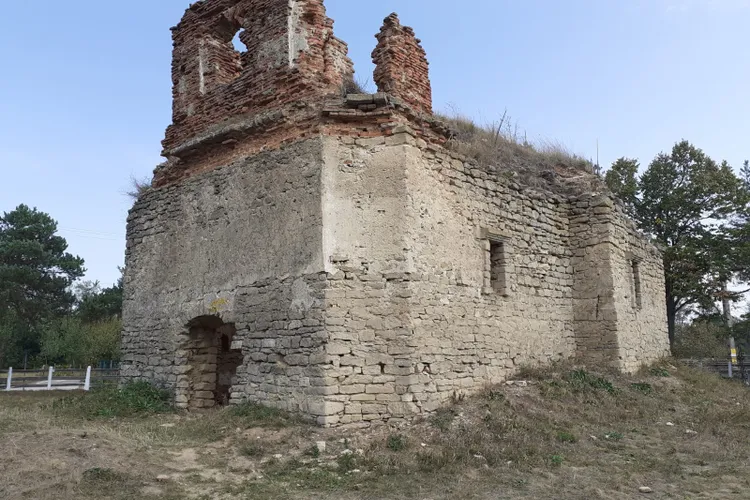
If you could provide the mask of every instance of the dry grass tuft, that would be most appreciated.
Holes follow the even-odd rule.
[[[591,161],[573,153],[562,143],[550,141],[542,141],[536,144],[528,140],[525,133],[521,133],[518,127],[506,113],[497,121],[484,125],[480,125],[470,118],[455,111],[449,114],[436,114],[437,118],[446,123],[453,132],[453,136],[447,146],[452,150],[477,161],[481,165],[497,172],[526,186],[556,190],[565,188],[563,178],[579,177],[584,174],[600,174],[599,169]]]
[[[352,78],[345,80],[345,81],[341,90],[344,97],[349,94],[370,94],[376,92],[376,89],[373,89],[370,80],[365,80],[352,76]]]
[[[124,194],[133,200],[137,200],[144,194],[152,188],[152,180],[149,178],[145,178],[139,179],[131,175],[130,182],[130,188]]]

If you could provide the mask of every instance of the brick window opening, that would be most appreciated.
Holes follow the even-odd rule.
[[[238,77],[243,72],[245,68],[249,67],[250,63],[249,59],[250,55],[245,38],[246,29],[242,28],[237,31],[237,32],[232,41],[235,52],[235,57],[239,60]]]
[[[496,241],[490,240],[490,281],[491,289],[502,295],[507,295],[507,269],[506,246],[503,241]]]
[[[636,260],[632,260],[631,263],[633,280],[634,288],[634,306],[637,310],[642,308],[642,293],[641,286],[640,263]]]
[[[215,30],[199,49],[199,68],[201,91],[205,94],[217,86],[229,84],[238,79],[247,65],[248,51],[246,43],[246,31],[238,20],[224,19],[218,25]]]
[[[241,29],[236,32],[232,41],[234,48],[237,52],[242,53],[248,51],[241,39],[241,35],[244,31],[244,29]]]

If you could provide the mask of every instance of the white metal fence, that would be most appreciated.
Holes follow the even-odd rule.
[[[0,387],[4,387],[6,391],[68,391],[79,390],[90,391],[92,382],[92,372],[110,372],[114,370],[93,370],[90,366],[85,369],[58,369],[51,367],[45,370],[14,370],[10,368],[6,371],[0,371]],[[102,375],[101,380],[110,378],[107,373]]]

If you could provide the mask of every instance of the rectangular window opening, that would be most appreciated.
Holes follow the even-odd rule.
[[[502,295],[507,295],[507,268],[506,248],[503,241],[496,241],[490,240],[490,274],[491,288],[496,292]]]
[[[641,285],[640,264],[638,260],[631,260],[634,289],[634,299],[635,297],[634,306],[637,310],[642,308],[642,294]]]

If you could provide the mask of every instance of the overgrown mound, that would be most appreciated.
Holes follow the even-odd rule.
[[[484,390],[482,394],[456,402],[420,423],[395,430],[361,434],[342,432],[348,438],[328,444],[326,453],[313,453],[265,461],[265,479],[250,482],[236,491],[274,493],[282,485],[294,485],[302,491],[354,489],[389,498],[414,498],[439,491],[467,498],[485,498],[486,491],[503,491],[499,498],[632,498],[650,490],[668,497],[686,492],[699,493],[719,484],[718,478],[747,466],[750,454],[750,389],[740,384],[685,367],[662,363],[633,376],[593,371],[565,364],[522,372],[518,380]],[[746,480],[739,477],[723,485],[740,493]]]
[[[572,194],[586,190],[603,189],[603,184],[599,178],[599,167],[591,161],[573,153],[561,143],[551,142],[532,143],[525,136],[521,136],[517,127],[513,126],[507,115],[502,117],[500,121],[487,125],[479,125],[471,119],[456,113],[451,116],[437,114],[437,118],[446,124],[453,134],[448,144],[448,148],[476,161],[480,165],[523,186],[567,194]]]

